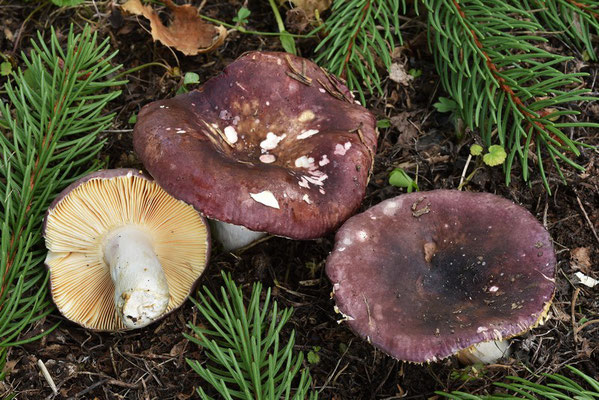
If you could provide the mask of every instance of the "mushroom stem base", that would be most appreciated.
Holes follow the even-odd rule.
[[[104,260],[109,265],[111,275],[115,288],[114,298],[117,313],[126,327],[131,329],[143,327],[153,322],[165,312],[169,302],[169,294],[168,285],[165,274],[153,248],[149,235],[135,227],[124,227],[111,232],[104,241]]]
[[[457,355],[459,361],[464,364],[471,365],[476,363],[489,364],[495,363],[500,359],[509,355],[510,353],[509,342],[506,340],[496,340],[494,341],[482,342],[460,351]]]
[[[242,225],[236,225],[215,220],[211,220],[213,235],[219,243],[220,242],[226,251],[233,251],[249,244],[265,236],[268,233],[252,231]]]

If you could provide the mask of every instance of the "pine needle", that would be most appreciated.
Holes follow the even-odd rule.
[[[571,139],[564,131],[570,128],[599,127],[598,123],[578,122],[575,117],[580,113],[570,108],[577,102],[593,101],[598,99],[587,95],[588,90],[581,88],[583,73],[565,73],[558,67],[572,58],[550,53],[542,48],[545,38],[534,34],[543,30],[523,5],[516,1],[448,0],[423,0],[428,12],[429,42],[443,87],[458,104],[461,116],[467,126],[478,129],[485,147],[497,144],[506,149],[508,156],[505,164],[506,184],[510,183],[512,166],[517,159],[522,166],[522,176],[525,181],[529,179],[529,161],[536,162],[546,189],[550,193],[546,172],[549,159],[564,181],[561,168],[563,164],[578,170],[585,170],[571,158],[580,155],[579,147],[586,144]]]
[[[102,111],[107,103],[119,95],[121,91],[109,91],[112,87],[123,84],[111,78],[120,67],[112,67],[109,60],[117,53],[110,53],[108,39],[100,44],[87,26],[81,34],[75,35],[71,26],[64,49],[53,29],[50,39],[44,39],[41,34],[33,41],[30,55],[22,55],[24,70],[19,69],[5,85],[8,104],[0,102],[0,339],[0,373],[6,361],[6,352],[9,347],[33,341],[48,333],[51,329],[25,340],[19,340],[19,335],[33,323],[48,315],[54,309],[48,295],[48,274],[43,264],[45,253],[41,229],[44,214],[49,204],[63,188],[83,175],[99,167],[96,157],[103,143],[97,139],[97,134],[109,126],[114,115],[102,115]]]
[[[522,399],[534,400],[549,399],[563,399],[594,400],[599,399],[599,382],[576,368],[571,366],[566,367],[579,379],[581,384],[577,383],[572,379],[559,374],[543,374],[545,380],[545,384],[540,384],[521,378],[512,376],[506,377],[510,382],[506,383],[498,382],[493,384],[507,392],[494,395],[474,395],[457,391],[451,393],[437,392],[437,394],[453,400],[488,400],[511,399],[515,400]]]
[[[365,104],[365,91],[372,94],[375,89],[381,96],[383,92],[381,81],[387,76],[380,76],[377,67],[377,62],[381,62],[388,72],[392,64],[391,55],[396,43],[402,43],[400,31],[399,16],[401,12],[405,13],[405,0],[335,0],[331,10],[331,16],[326,20],[324,30],[327,36],[320,42],[316,49],[318,55],[315,61],[334,74],[346,80],[349,88],[358,92],[361,102]]]
[[[276,399],[317,399],[317,393],[309,391],[311,384],[311,377],[306,369],[302,369],[303,353],[296,354],[293,350],[295,335],[293,330],[284,345],[281,332],[292,313],[291,309],[279,310],[276,300],[271,303],[270,288],[264,294],[260,282],[253,285],[249,302],[245,303],[242,291],[229,276],[223,273],[224,285],[221,289],[221,298],[217,299],[206,287],[199,294],[199,301],[192,300],[208,323],[208,327],[201,327],[189,324],[193,334],[183,334],[186,338],[204,349],[204,353],[208,360],[204,362],[187,358],[187,363],[225,399],[263,400]],[[202,399],[212,399],[201,386],[196,390]]]

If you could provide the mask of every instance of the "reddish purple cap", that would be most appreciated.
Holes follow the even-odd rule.
[[[175,197],[191,204],[210,218],[246,227],[253,230],[299,239],[316,238],[334,229],[355,212],[364,196],[377,140],[374,116],[356,102],[347,88],[338,80],[308,60],[284,53],[250,52],[229,65],[222,74],[209,80],[198,90],[167,100],[153,102],[145,106],[140,113],[134,131],[134,148],[147,169],[162,187]]]
[[[450,356],[477,343],[515,336],[536,326],[545,315],[554,294],[556,261],[551,238],[543,226],[524,208],[496,195],[445,190],[405,194],[385,201],[350,219],[337,231],[334,250],[327,260],[326,271],[333,284],[335,300],[338,308],[354,331],[397,359],[415,362],[432,361]]]

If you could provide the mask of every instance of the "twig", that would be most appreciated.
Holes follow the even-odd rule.
[[[575,191],[578,204],[595,238],[598,243],[599,243],[599,237],[587,213],[583,206],[583,205],[578,195]]]
[[[599,323],[599,319],[593,319],[595,320],[590,320],[581,325],[575,329],[575,333],[577,333],[583,329],[591,325]]]
[[[460,178],[460,182],[458,186],[458,190],[461,190],[464,184],[464,181],[467,170],[469,165],[472,158],[472,154],[469,154],[464,167]]]
[[[573,338],[576,343],[578,341],[577,334],[577,329],[575,315],[575,308],[577,299],[581,289],[580,288],[576,288],[573,294],[571,304],[571,320],[573,331]]]
[[[52,391],[56,396],[58,393],[57,388],[55,383],[44,363],[41,359],[38,359],[38,360],[37,364],[40,369],[42,373],[42,374],[52,390]]]

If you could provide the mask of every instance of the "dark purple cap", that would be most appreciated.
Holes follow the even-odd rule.
[[[365,193],[377,139],[374,116],[356,102],[347,88],[338,80],[308,60],[284,53],[250,52],[229,65],[222,74],[206,82],[199,90],[146,105],[140,113],[134,131],[134,147],[150,174],[172,195],[194,206],[208,217],[259,231],[297,239],[316,238],[336,228],[357,209]]]
[[[338,308],[354,331],[396,359],[416,362],[432,361],[450,356],[477,343],[515,336],[536,326],[546,314],[554,293],[556,261],[551,238],[543,226],[524,208],[496,195],[445,190],[437,190],[403,195],[387,200],[348,220],[337,232],[334,250],[327,260],[326,271],[333,284],[335,300]]]

